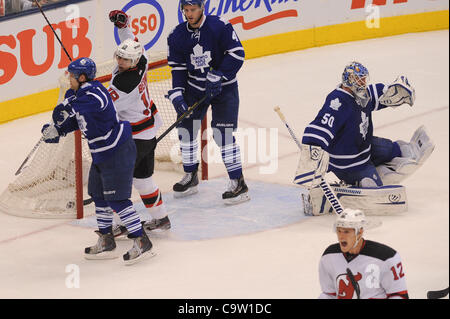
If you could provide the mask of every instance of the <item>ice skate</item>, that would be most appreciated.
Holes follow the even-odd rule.
[[[85,248],[85,258],[90,260],[107,259],[113,259],[118,257],[115,252],[116,244],[112,233],[104,234],[100,233],[99,231],[95,231],[99,237],[96,245],[89,247]]]
[[[152,244],[145,231],[142,231],[142,235],[136,238],[132,238],[134,241],[133,246],[127,253],[123,255],[123,259],[126,265],[131,265],[137,262],[147,258],[155,256],[155,254],[152,250]]]
[[[222,194],[222,198],[223,198],[225,204],[230,205],[238,204],[242,202],[244,202],[250,200],[250,198],[248,194],[248,188],[244,180],[243,174],[239,179],[234,179],[230,180],[227,191]]]
[[[167,230],[171,228],[171,224],[169,219],[168,216],[167,216],[160,219],[152,219],[151,221],[147,221],[143,223],[143,228],[147,231],[159,230],[163,231]]]
[[[197,186],[199,182],[197,173],[198,171],[197,168],[195,171],[188,173],[187,172],[180,182],[176,183],[173,187],[174,195],[175,198],[180,198],[188,196],[194,194],[198,192],[198,188]]]
[[[112,231],[113,237],[114,235],[115,240],[122,240],[127,239],[128,231],[125,226],[117,224],[118,225],[113,226]]]

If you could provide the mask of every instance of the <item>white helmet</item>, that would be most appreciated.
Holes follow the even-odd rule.
[[[334,224],[334,229],[336,232],[337,227],[346,228],[351,228],[355,229],[355,235],[357,235],[361,229],[363,229],[366,224],[366,219],[364,214],[361,210],[346,208],[338,215]]]
[[[131,60],[133,66],[137,64],[143,53],[143,49],[141,44],[138,42],[131,39],[126,39],[119,45],[115,53],[115,57],[120,57],[124,59],[128,59]]]

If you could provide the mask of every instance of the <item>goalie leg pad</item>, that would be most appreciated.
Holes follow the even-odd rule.
[[[319,183],[320,179],[324,176],[328,169],[329,158],[329,154],[317,146],[308,145],[302,144],[299,161],[294,180],[294,183],[300,185],[309,189],[312,188]]]
[[[344,186],[335,184],[330,185],[344,208],[362,209],[366,215],[389,215],[402,213],[407,211],[408,207],[405,187],[400,185],[393,185],[371,188],[362,188],[346,185]],[[333,212],[332,208],[320,188],[318,187],[312,189],[309,193],[308,203],[304,206],[305,210],[305,215],[310,215],[319,216],[331,213]],[[302,200],[307,197],[302,193]]]
[[[420,126],[414,133],[409,143],[402,141],[397,141],[401,151],[401,157],[394,157],[391,161],[378,166],[377,167],[377,171],[381,178],[384,184],[398,184],[406,178],[414,173],[428,158],[434,150],[435,145],[428,135],[424,126]]]

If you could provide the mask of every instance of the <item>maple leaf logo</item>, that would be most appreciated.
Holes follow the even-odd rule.
[[[202,73],[205,73],[204,69],[209,67],[209,62],[211,62],[211,52],[209,51],[203,51],[203,47],[199,44],[197,44],[193,49],[193,54],[190,55],[191,60],[191,64],[193,65],[195,69],[201,69]]]
[[[333,100],[330,103],[330,108],[336,111],[338,111],[341,105],[342,105],[339,99],[340,98],[337,98]]]

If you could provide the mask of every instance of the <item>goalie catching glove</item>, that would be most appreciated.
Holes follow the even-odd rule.
[[[415,99],[415,90],[410,84],[406,76],[400,76],[391,84],[387,85],[382,96],[380,97],[379,102],[384,105],[391,107],[397,107],[405,103],[413,106]]]
[[[296,174],[293,182],[307,188],[311,188],[318,184],[328,170],[329,154],[323,150],[318,146],[301,144],[301,151]]]

